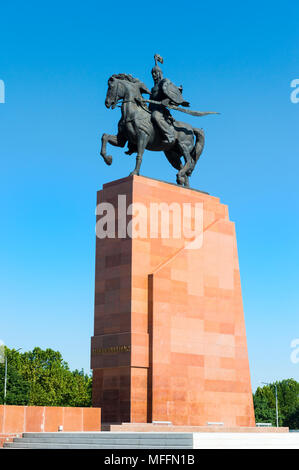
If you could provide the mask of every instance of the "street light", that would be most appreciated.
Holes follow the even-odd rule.
[[[276,424],[277,428],[279,426],[278,419],[278,400],[277,389],[277,385],[275,384],[268,383],[264,382],[260,382],[263,384],[268,385],[274,385],[275,387],[275,391],[276,407]]]
[[[6,405],[6,400],[7,384],[7,353],[5,356],[5,368],[4,385],[4,405]],[[19,351],[23,348],[20,348],[15,351],[17,352]]]

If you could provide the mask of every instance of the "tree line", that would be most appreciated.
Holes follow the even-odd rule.
[[[79,370],[71,371],[67,363],[63,359],[60,352],[49,349],[43,350],[37,347],[30,351],[24,353],[5,347],[4,354],[7,358],[7,383],[6,404],[15,405],[48,406],[66,406],[89,407],[93,404],[91,400],[92,388],[92,377]],[[286,426],[292,429],[299,429],[299,382],[293,379],[287,379],[257,388],[253,395],[256,423],[270,423],[276,427],[276,409],[275,386],[277,386],[279,426]],[[4,387],[5,365],[2,358],[2,363],[0,363],[0,404],[4,404]]]
[[[276,401],[275,386],[277,387],[278,407],[278,420],[279,426],[285,426],[291,429],[299,429],[299,382],[293,379],[288,379],[280,381],[261,387],[258,387],[256,391],[253,395],[253,400],[254,404],[256,423],[272,423],[273,426],[276,426]]]
[[[49,349],[43,350],[37,347],[30,351],[22,353],[13,349],[5,347],[4,354],[7,358],[7,372],[6,405],[54,406],[91,407],[91,401],[92,378],[82,371],[77,370],[71,371],[66,361],[64,361],[60,352]],[[0,365],[0,404],[4,404],[5,363],[2,356],[2,362]]]

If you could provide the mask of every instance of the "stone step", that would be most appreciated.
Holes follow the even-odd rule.
[[[192,439],[146,439],[142,438],[138,439],[119,439],[115,438],[107,439],[83,439],[85,438],[77,439],[70,439],[40,438],[36,439],[24,438],[13,439],[13,443],[48,443],[67,444],[71,443],[78,444],[91,444],[104,445],[108,444],[117,445],[127,445],[131,444],[142,445],[154,445],[158,444],[159,446],[170,445],[191,445],[193,441]]]
[[[167,446],[151,445],[146,444],[144,445],[137,445],[133,443],[124,445],[125,444],[119,444],[115,445],[109,444],[104,444],[100,445],[96,444],[66,443],[62,444],[56,443],[37,443],[33,442],[25,443],[16,443],[5,443],[4,448],[34,449],[175,449],[192,449],[192,444],[191,446],[183,445],[185,446],[171,445]]]
[[[142,433],[130,432],[126,433],[110,432],[96,432],[92,433],[86,432],[55,432],[53,433],[23,433],[23,438],[14,438],[13,443],[5,443],[3,448],[13,448],[56,449],[114,449],[193,449],[193,437],[192,433]]]
[[[82,437],[85,439],[109,439],[113,438],[126,439],[136,439],[140,438],[149,439],[191,439],[193,435],[192,433],[178,432],[174,432],[170,433],[166,432],[162,432],[158,433],[154,432],[108,432],[102,431],[104,432],[26,432],[22,434],[23,438],[27,438],[34,439],[38,438],[73,439],[81,439]]]

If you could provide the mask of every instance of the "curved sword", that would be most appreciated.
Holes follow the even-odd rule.
[[[166,105],[161,102],[156,101],[152,100],[143,100],[143,102],[150,103],[154,104],[161,105],[167,108],[178,111],[195,116],[199,117],[212,114],[221,114],[218,112],[214,112],[210,111],[204,112],[194,111],[187,109],[182,108],[177,106],[171,105]]]

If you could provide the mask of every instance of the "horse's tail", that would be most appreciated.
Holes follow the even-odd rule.
[[[196,139],[194,147],[192,150],[191,155],[194,161],[194,164],[196,164],[200,157],[202,153],[204,147],[205,141],[205,135],[203,129],[193,128],[193,131]]]

